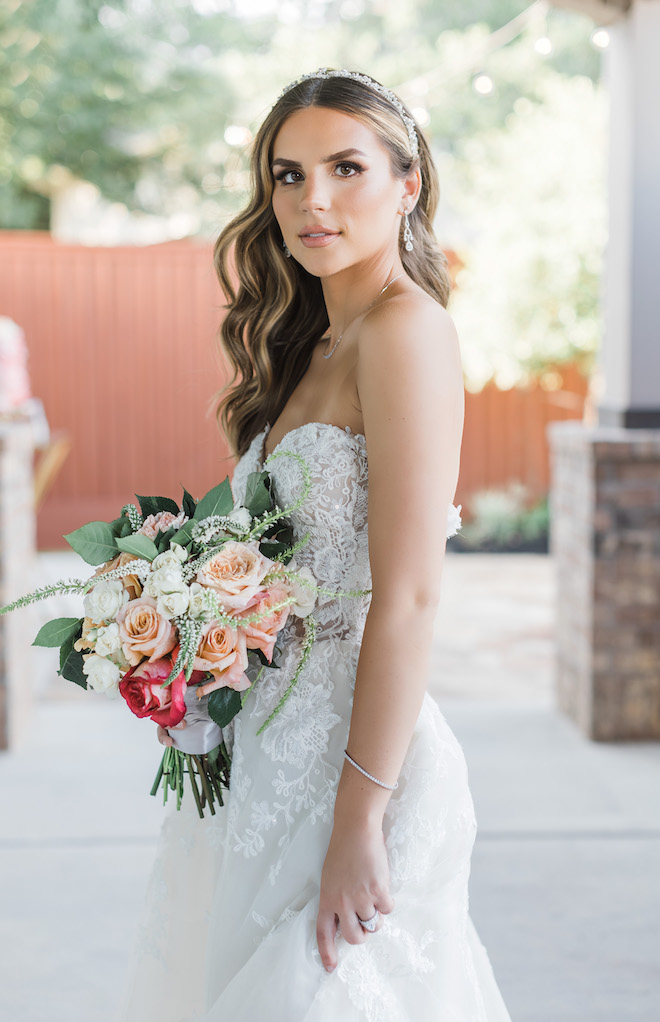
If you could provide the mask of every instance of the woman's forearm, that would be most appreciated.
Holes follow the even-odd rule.
[[[436,601],[421,604],[411,599],[406,602],[372,601],[366,621],[357,670],[353,708],[347,749],[352,758],[371,774],[390,785],[396,783],[420,710],[428,680]],[[352,824],[360,820],[381,821],[391,793],[365,777],[345,760],[338,790],[335,817]]]

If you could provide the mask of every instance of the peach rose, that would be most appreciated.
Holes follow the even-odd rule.
[[[189,519],[182,510],[177,516],[168,511],[161,511],[154,515],[150,515],[144,520],[143,524],[138,531],[138,534],[142,534],[153,540],[154,540],[159,532],[166,532],[173,526],[180,528]]]
[[[260,583],[275,563],[260,553],[256,542],[245,543],[237,541],[228,541],[217,554],[200,569],[196,576],[196,582],[211,588],[217,593],[219,601],[226,609],[243,610],[253,598],[266,588]]]
[[[209,672],[213,675],[213,681],[198,687],[198,693],[200,697],[222,687],[229,687],[237,691],[242,691],[250,686],[250,682],[245,673],[248,663],[245,634],[242,629],[228,627],[212,621],[204,627],[193,666],[194,670]]]
[[[156,600],[148,596],[143,596],[138,599],[130,601],[122,607],[116,617],[123,651],[129,663],[134,666],[138,664],[147,656],[152,663],[163,657],[173,649],[177,641],[175,628],[168,619],[156,612]]]
[[[133,560],[140,559],[135,555],[124,551],[111,560],[102,565],[95,571],[94,576],[102,575],[119,567],[123,566]],[[143,587],[139,578],[137,575],[132,574],[122,577],[121,581],[124,589],[128,592],[130,600],[134,600],[141,596]]]
[[[245,630],[247,649],[261,649],[268,660],[272,661],[273,651],[277,635],[284,625],[290,613],[290,605],[286,605],[278,611],[274,611],[255,623],[246,623],[240,626]],[[238,621],[256,611],[264,613],[290,595],[290,589],[285,584],[277,582],[268,590],[257,595],[254,602],[241,614],[236,615]]]

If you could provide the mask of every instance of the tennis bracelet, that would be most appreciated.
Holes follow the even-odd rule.
[[[398,780],[394,785],[390,785],[380,780],[360,766],[349,754],[346,749],[343,754],[350,764],[366,777],[378,785],[388,790],[393,791],[398,787]]]

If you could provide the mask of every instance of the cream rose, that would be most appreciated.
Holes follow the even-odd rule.
[[[98,582],[91,591],[84,597],[83,604],[86,617],[90,618],[93,623],[97,625],[108,623],[116,617],[120,609],[129,599],[129,595],[123,586],[121,581],[115,580]]]
[[[299,584],[295,581],[291,581],[287,584],[291,587],[291,595],[295,596],[296,602],[290,606],[291,613],[299,617],[307,617],[314,607],[317,597],[315,589],[308,588]],[[316,579],[310,569],[306,566],[299,567],[293,558],[286,567],[294,571],[306,581],[310,582],[314,587],[316,584]]]
[[[249,529],[252,522],[252,517],[246,507],[242,506],[237,506],[227,517],[231,522],[244,529]]]
[[[151,663],[161,658],[172,650],[176,643],[176,632],[170,621],[158,613],[156,601],[151,597],[143,595],[140,599],[132,601],[122,607],[117,617],[117,621],[123,651],[129,663],[134,666],[141,662],[146,656]]]
[[[192,582],[189,588],[189,592],[190,596],[189,601],[188,611],[191,617],[195,618],[212,617],[206,607],[204,596],[205,592],[207,591],[205,587],[196,582]]]
[[[146,594],[156,599],[160,596],[165,593],[179,592],[187,588],[185,584],[179,566],[175,568],[169,567],[161,567],[151,573],[148,577],[145,584],[145,590]]]
[[[157,555],[152,562],[152,571],[156,571],[165,568],[180,572],[182,562],[180,558],[174,550],[168,550]]]
[[[119,635],[119,627],[115,621],[106,626],[103,626],[98,629],[95,641],[95,652],[102,657],[107,657],[117,652],[121,647],[121,641]]]
[[[119,691],[120,671],[116,664],[102,656],[93,653],[84,655],[83,672],[87,678],[88,687],[94,691],[103,693],[112,698],[116,697]]]
[[[157,607],[158,613],[167,618],[171,618],[176,617],[185,613],[189,605],[190,595],[188,587],[183,585],[181,589],[167,593],[162,593],[158,596],[157,603]]]
[[[220,603],[227,609],[243,610],[253,598],[265,588],[261,582],[273,565],[272,561],[262,555],[259,551],[257,543],[245,543],[237,541],[228,541],[217,554],[202,567],[195,577],[198,582],[211,588],[216,592]]]

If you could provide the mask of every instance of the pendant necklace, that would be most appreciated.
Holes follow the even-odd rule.
[[[340,334],[330,352],[321,356],[325,359],[329,359],[331,357],[342,338],[346,330],[358,316],[369,311],[381,295],[396,281],[402,277],[405,274],[402,272],[387,283],[369,305],[364,309],[362,313],[358,313],[344,328]]]

